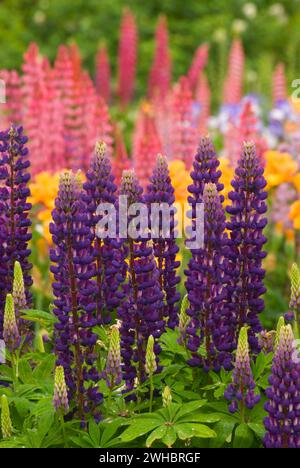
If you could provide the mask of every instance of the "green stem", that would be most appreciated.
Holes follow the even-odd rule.
[[[60,412],[59,416],[59,420],[61,425],[63,438],[64,446],[64,448],[67,448],[67,441],[65,429],[65,423],[63,414]]]
[[[149,406],[149,410],[150,414],[152,412],[153,402],[153,398],[154,388],[153,384],[152,373],[149,378],[150,382],[150,397]]]

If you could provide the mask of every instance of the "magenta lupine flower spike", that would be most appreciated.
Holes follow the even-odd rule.
[[[280,333],[279,343],[273,359],[273,363],[271,373],[269,380],[270,387],[265,391],[268,398],[265,408],[269,416],[265,418],[264,423],[267,432],[264,438],[264,444],[266,448],[300,448],[300,425],[299,421],[300,415],[300,397],[299,393],[300,385],[300,361],[299,354],[296,347],[291,325],[281,326]]]
[[[30,164],[27,158],[28,152],[27,148],[24,146],[28,138],[24,136],[22,127],[12,126],[4,132],[0,132],[0,251],[1,255],[0,260],[0,339],[2,335],[2,328],[4,305],[7,293],[12,292],[13,284],[14,265],[16,260],[20,262],[23,272],[26,291],[27,304],[30,305],[31,299],[31,295],[29,291],[32,281],[30,274],[31,265],[28,260],[28,258],[31,252],[28,246],[31,236],[29,229],[31,222],[28,218],[28,213],[31,207],[27,200],[30,195],[28,184],[30,177],[28,170]]]
[[[54,304],[54,313],[59,321],[55,325],[55,351],[57,358],[57,365],[63,365],[70,398],[74,398],[79,417],[84,420],[84,413],[92,413],[97,420],[99,417],[98,406],[101,401],[102,397],[98,390],[99,375],[94,364],[95,360],[94,348],[96,343],[97,337],[92,330],[97,323],[95,315],[96,301],[95,303],[96,290],[94,281],[95,271],[91,246],[92,233],[89,224],[89,217],[85,205],[82,200],[81,186],[78,177],[71,172],[66,172],[61,177],[58,195],[55,201],[55,208],[52,214],[54,222],[50,226],[54,247],[50,252],[50,258],[53,263],[51,267],[55,280],[52,285],[55,297]]]
[[[156,219],[158,230],[153,239],[153,244],[154,254],[157,260],[158,265],[160,286],[165,295],[166,306],[164,306],[163,315],[168,322],[169,327],[174,328],[178,322],[178,313],[179,309],[178,302],[180,298],[180,293],[176,291],[176,285],[181,281],[175,270],[180,266],[180,262],[176,261],[176,255],[179,249],[176,243],[175,228],[175,212],[170,213],[170,224],[168,227],[169,232],[163,232],[163,226],[159,213],[155,213],[154,205],[161,204],[165,205],[165,208],[170,209],[175,202],[174,191],[169,174],[168,166],[166,158],[162,155],[158,155],[156,164],[147,189],[146,198],[149,208],[149,212],[152,224]]]
[[[240,328],[245,325],[249,325],[249,343],[253,352],[258,352],[259,348],[256,335],[262,329],[258,315],[264,308],[264,301],[260,296],[266,292],[263,282],[265,271],[262,267],[262,261],[266,254],[263,249],[266,239],[262,232],[268,222],[264,216],[267,210],[266,200],[267,194],[264,190],[266,182],[263,174],[264,170],[257,157],[254,144],[249,142],[244,144],[242,155],[235,172],[235,176],[232,182],[233,191],[228,194],[232,204],[226,208],[230,218],[227,224],[227,228],[230,232],[226,253],[227,261],[226,265],[228,299],[226,307],[227,311],[227,317],[225,323],[227,330],[228,348],[235,349]]]
[[[7,294],[6,299],[4,315],[3,330],[3,335],[4,341],[10,352],[12,352],[19,347],[21,339],[18,328],[15,313],[14,302],[12,294]]]
[[[235,39],[232,44],[229,57],[228,68],[226,77],[224,82],[223,99],[223,103],[227,105],[234,106],[239,104],[241,100],[242,96],[243,82],[244,64],[245,60],[244,57],[244,53],[242,43],[240,39]]]
[[[159,19],[156,30],[155,39],[155,53],[150,74],[148,88],[148,93],[151,98],[162,100],[166,98],[170,87],[172,70],[172,65],[169,48],[168,39],[167,19],[162,15]]]
[[[110,66],[107,49],[105,44],[100,47],[96,57],[96,90],[106,103],[108,103],[110,99],[111,91],[111,82],[110,84],[111,77],[111,73]]]
[[[68,411],[69,407],[67,388],[65,380],[64,370],[63,366],[56,366],[55,371],[54,385],[54,389],[53,404],[56,411],[62,411],[60,412],[65,413]]]
[[[120,384],[122,380],[121,358],[120,345],[120,336],[118,327],[114,324],[111,329],[109,348],[107,358],[105,371],[105,375],[107,386],[112,389]]]
[[[206,44],[202,44],[204,45],[199,46],[196,51],[193,58],[192,63],[188,72],[188,77],[190,85],[192,91],[196,91],[195,90],[199,77],[203,70],[206,65],[208,58],[208,45]]]
[[[118,57],[118,94],[121,106],[126,108],[132,97],[134,89],[136,69],[137,51],[137,29],[134,14],[128,9],[126,9],[123,14],[120,32],[120,37]]]
[[[222,347],[222,353],[218,352],[223,342],[223,336],[226,332],[222,323],[223,308],[226,295],[224,268],[224,247],[228,237],[224,234],[225,226],[225,215],[216,185],[212,183],[204,184],[203,198],[204,208],[204,246],[192,250],[192,257],[189,262],[186,272],[187,278],[186,285],[190,305],[187,312],[190,317],[190,322],[187,328],[187,348],[192,352],[192,357],[189,362],[192,366],[202,365],[206,371],[213,367],[218,370],[222,364],[226,368],[230,367],[230,357]],[[205,360],[198,352],[199,346],[204,343],[206,354]]]
[[[284,64],[280,63],[276,66],[273,76],[273,105],[275,106],[279,105],[287,100],[287,88],[285,72],[285,68]]]
[[[252,409],[260,400],[260,396],[254,392],[256,386],[254,381],[250,364],[249,349],[248,342],[247,327],[243,327],[240,332],[239,336],[235,362],[232,379],[232,383],[228,385],[224,395],[226,399],[231,401],[229,408],[230,413],[234,413],[239,409],[242,421],[244,418],[244,408]]]

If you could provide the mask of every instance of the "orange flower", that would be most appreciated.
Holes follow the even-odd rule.
[[[293,178],[297,171],[297,162],[293,160],[292,156],[288,153],[284,153],[277,151],[270,150],[263,153],[266,161],[265,171],[265,175],[267,182],[267,188],[275,187],[285,182],[290,182]]]
[[[299,228],[300,230],[300,200],[297,200],[291,205],[290,210],[289,217],[293,222],[294,228],[298,230]]]
[[[234,176],[234,170],[230,163],[228,159],[224,157],[220,157],[219,159],[220,163],[219,169],[221,170],[222,174],[220,180],[220,182],[224,184],[224,188],[222,192],[222,196],[223,195],[225,199],[224,203],[227,205],[229,201],[228,198],[228,193],[232,190],[231,181],[233,180]]]

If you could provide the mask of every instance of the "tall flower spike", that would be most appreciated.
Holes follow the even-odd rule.
[[[154,234],[153,243],[153,249],[158,265],[160,286],[165,295],[166,306],[164,306],[163,315],[168,322],[169,328],[174,328],[178,322],[178,302],[180,298],[180,294],[176,289],[176,285],[181,281],[175,270],[180,266],[180,262],[176,261],[176,256],[179,250],[176,241],[175,229],[176,225],[174,207],[173,205],[175,200],[174,193],[174,189],[171,182],[167,161],[164,156],[158,154],[156,165],[147,188],[146,199],[149,209],[151,224],[155,223],[158,228],[158,232]],[[154,206],[158,204],[167,205],[167,209],[173,210],[170,213],[170,224],[168,227],[168,232],[164,232],[165,227],[159,214],[155,210]]]
[[[175,86],[173,91],[171,107],[171,142],[172,158],[182,160],[186,165],[187,169],[190,169],[193,161],[193,156],[196,150],[197,146],[199,120],[199,116],[195,116],[193,110],[193,100],[188,77],[181,77]]]
[[[104,100],[107,104],[109,102],[111,93],[111,86],[110,82],[111,78],[111,73],[109,60],[106,46],[105,44],[100,47],[98,52],[96,56],[96,89],[99,94]]]
[[[14,302],[12,294],[7,294],[6,299],[4,316],[3,331],[3,335],[4,341],[10,352],[12,352],[19,347],[21,339],[18,328],[15,313]]]
[[[156,372],[157,368],[156,358],[154,350],[154,339],[152,335],[150,335],[148,339],[146,353],[146,358],[145,367],[146,373],[150,376],[154,374]]]
[[[226,295],[224,268],[224,247],[227,241],[227,237],[225,233],[225,215],[216,184],[209,183],[204,186],[203,200],[204,206],[204,242],[202,246],[192,250],[192,257],[189,262],[186,272],[187,277],[186,284],[190,306],[187,312],[191,319],[187,331],[188,336],[187,347],[192,352],[192,357],[189,362],[193,366],[202,365],[206,371],[212,368],[218,370],[222,365],[226,368],[230,367],[230,355],[227,355],[227,350],[223,346],[223,336],[226,332],[222,322],[224,302]],[[198,353],[198,349],[203,342],[206,350],[206,358],[204,359]],[[192,218],[193,223],[196,218]]]
[[[132,97],[134,89],[136,69],[137,51],[137,31],[134,14],[128,9],[126,9],[123,14],[120,32],[120,38],[118,56],[118,88],[117,92],[120,100],[120,103],[123,108],[127,106]]]
[[[192,91],[196,91],[195,90],[199,77],[203,70],[206,65],[208,58],[208,46],[209,45],[206,44],[199,46],[196,51],[193,58],[192,63],[188,72],[188,77],[190,85]]]
[[[116,204],[116,188],[111,170],[111,165],[107,156],[106,145],[102,140],[96,143],[94,155],[92,159],[91,164],[86,176],[86,181],[83,185],[84,190],[82,196],[89,218],[88,222],[91,228],[92,233],[91,238],[91,248],[94,260],[96,275],[96,315],[99,323],[108,323],[111,319],[110,313],[118,307],[121,296],[119,289],[120,283],[124,281],[126,273],[126,267],[121,242],[116,238],[107,237],[102,238],[97,235],[97,225],[101,220],[103,215],[97,213],[97,208],[106,203]]]
[[[265,418],[264,423],[267,432],[264,438],[264,444],[266,448],[300,448],[300,428],[299,419],[300,415],[299,402],[300,372],[299,355],[297,351],[291,325],[281,326],[280,333],[279,343],[273,359],[273,363],[269,380],[270,387],[266,391],[268,400],[265,404],[265,409],[268,413],[268,417]]]
[[[16,260],[20,262],[24,276],[24,280],[26,291],[27,305],[30,305],[31,299],[31,295],[29,291],[32,281],[30,274],[31,265],[28,260],[28,258],[31,252],[28,246],[31,236],[29,229],[31,222],[28,217],[28,213],[31,207],[27,200],[30,195],[28,184],[30,177],[28,170],[30,164],[27,158],[28,152],[27,148],[24,146],[28,138],[24,136],[22,127],[12,126],[4,132],[0,132],[0,186],[0,249],[1,254],[0,263],[0,338],[2,334],[2,326],[4,305],[7,292],[12,292],[13,282],[14,264]]]
[[[167,19],[162,15],[159,19],[156,30],[155,39],[155,52],[149,79],[148,89],[148,93],[151,98],[157,99],[160,101],[165,99],[168,93],[170,87],[172,70],[172,66],[168,41]]]
[[[6,439],[11,437],[12,436],[13,428],[10,413],[8,401],[6,395],[2,395],[1,400],[1,430],[3,439]]]
[[[262,267],[262,261],[266,254],[263,249],[266,239],[262,232],[268,222],[264,215],[267,210],[266,199],[268,194],[264,190],[266,183],[263,175],[264,171],[257,158],[254,144],[249,142],[244,144],[242,155],[235,172],[235,176],[232,182],[233,191],[228,194],[231,204],[226,209],[230,216],[227,227],[230,233],[226,251],[227,263],[226,272],[228,277],[227,292],[228,290],[227,315],[226,321],[228,348],[233,350],[236,346],[239,331],[243,325],[249,325],[249,343],[253,352],[258,352],[259,348],[256,335],[262,329],[258,315],[264,308],[264,301],[260,296],[266,292],[263,282],[265,271]]]
[[[137,176],[142,187],[146,188],[155,165],[155,160],[158,153],[160,153],[162,148],[156,125],[154,118],[146,105],[145,105],[139,117],[141,120],[139,132],[134,145],[133,161]]]
[[[286,82],[285,69],[284,64],[280,63],[276,66],[273,76],[273,105],[276,106],[287,100],[287,87]]]
[[[95,275],[94,260],[91,244],[93,235],[89,223],[89,218],[86,207],[81,198],[82,193],[78,178],[71,172],[66,172],[61,177],[58,195],[55,201],[55,208],[52,214],[54,222],[50,226],[54,247],[50,252],[50,258],[53,263],[51,270],[54,275],[53,289],[55,297],[54,304],[54,313],[58,320],[55,324],[55,351],[57,358],[57,365],[63,365],[70,399],[74,398],[78,415],[83,421],[86,413],[92,413],[97,420],[99,417],[98,406],[102,399],[101,395],[98,391],[99,376],[95,366],[95,356],[94,349],[97,337],[92,330],[97,321],[94,315],[96,304],[95,300],[96,290],[93,279]]]
[[[248,344],[247,327],[243,327],[240,332],[238,341],[238,345],[236,355],[235,366],[233,372],[233,380],[231,384],[229,384],[224,394],[225,398],[231,401],[229,408],[230,413],[234,413],[239,409],[242,421],[244,421],[244,408],[252,409],[260,400],[260,395],[255,395],[254,391],[255,389],[255,384],[250,365],[249,348]]]
[[[56,366],[55,371],[54,385],[54,389],[53,404],[56,411],[59,412],[65,413],[68,411],[69,407],[67,388],[65,380],[64,370],[63,366]]]
[[[244,53],[242,43],[240,39],[235,39],[232,44],[229,56],[228,68],[226,77],[224,82],[223,99],[223,103],[226,105],[234,106],[239,104],[241,100],[242,96],[243,81],[244,65],[245,60],[244,57]]]
[[[119,316],[122,321],[121,331],[121,340],[122,354],[124,365],[124,377],[128,388],[132,388],[136,374],[140,383],[145,379],[145,368],[146,348],[148,337],[152,334],[155,339],[159,338],[165,328],[165,323],[161,316],[161,311],[163,307],[163,294],[160,288],[159,279],[159,275],[150,242],[140,236],[136,239],[129,237],[127,242],[129,251],[128,279],[128,283],[125,287],[127,297],[119,310]],[[144,201],[141,188],[133,171],[124,171],[121,184],[120,195],[127,195],[128,208],[134,203]],[[155,346],[155,354],[158,355],[160,351],[160,346],[156,341]],[[147,229],[149,222],[148,217],[144,222]],[[134,365],[135,361],[137,364],[137,370]]]
[[[118,327],[114,324],[111,329],[109,348],[107,358],[105,371],[105,375],[106,381],[108,388],[112,389],[120,384],[122,380],[121,360],[120,345],[120,336]]]

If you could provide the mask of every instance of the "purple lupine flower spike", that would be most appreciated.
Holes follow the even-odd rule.
[[[266,200],[267,194],[264,190],[266,183],[263,175],[264,171],[256,155],[254,143],[245,142],[241,158],[235,171],[235,175],[232,185],[234,190],[228,194],[232,204],[226,208],[231,218],[227,223],[227,228],[230,232],[226,254],[228,262],[226,272],[229,278],[227,288],[228,292],[227,313],[226,323],[227,327],[228,348],[235,349],[239,331],[244,324],[249,326],[249,342],[252,352],[260,351],[256,335],[262,329],[258,315],[264,308],[264,301],[261,297],[266,291],[263,282],[265,271],[262,267],[262,261],[266,254],[263,249],[266,239],[262,232],[268,222],[264,215],[267,210]]]
[[[255,384],[250,366],[250,362],[248,340],[247,328],[243,327],[240,332],[238,341],[238,345],[236,355],[235,366],[233,372],[233,381],[227,388],[224,394],[225,398],[231,402],[229,409],[230,413],[234,413],[239,409],[242,421],[244,421],[244,413],[245,407],[251,409],[260,401],[260,395],[254,393],[255,388]]]
[[[78,414],[84,421],[84,413],[92,413],[97,420],[100,416],[97,407],[102,399],[97,386],[99,375],[94,364],[96,355],[94,350],[97,338],[91,329],[96,325],[97,321],[94,314],[96,307],[95,300],[95,284],[92,279],[95,275],[91,242],[93,235],[89,223],[88,213],[81,197],[81,186],[79,178],[71,172],[66,172],[61,176],[58,195],[55,201],[55,208],[52,214],[54,222],[50,226],[54,247],[50,252],[50,257],[53,264],[50,269],[54,275],[53,289],[55,297],[54,304],[54,313],[59,320],[55,325],[55,352],[57,356],[57,365],[63,365],[70,399],[75,398]]]
[[[299,354],[297,350],[291,326],[289,325],[280,327],[279,342],[273,359],[273,363],[271,373],[269,380],[270,387],[266,389],[268,400],[264,406],[268,414],[264,421],[266,432],[264,439],[264,444],[266,448],[300,448],[300,396],[299,392],[300,386],[300,361]]]
[[[82,196],[83,201],[85,202],[93,235],[91,240],[96,270],[96,283],[97,287],[96,298],[96,312],[99,323],[109,323],[111,319],[110,313],[119,305],[121,297],[119,286],[125,280],[126,270],[121,241],[117,238],[105,237],[101,238],[97,236],[97,224],[101,219],[101,215],[96,212],[102,204],[109,203],[115,205],[116,201],[116,186],[114,183],[114,177],[111,172],[111,165],[106,153],[106,144],[102,141],[96,143],[95,152],[89,169],[86,176],[87,180],[83,185],[84,190]]]
[[[124,378],[129,389],[133,387],[135,377],[137,376],[140,382],[145,379],[145,360],[146,348],[148,337],[152,334],[156,339],[160,336],[164,329],[165,322],[162,320],[160,311],[163,309],[163,294],[160,287],[159,280],[159,274],[153,253],[152,245],[146,240],[139,236],[136,240],[129,236],[128,240],[129,256],[129,265],[128,269],[129,277],[129,283],[125,286],[126,292],[126,299],[119,310],[119,317],[122,321],[122,325],[120,330],[121,336],[121,340],[122,356],[124,364]],[[124,171],[122,179],[120,194],[127,197],[128,209],[134,203],[140,203],[144,201],[141,188],[133,171]],[[157,356],[161,350],[157,342],[155,345],[155,352]],[[148,228],[149,222],[148,218],[142,223]],[[133,366],[136,361],[137,369]],[[135,343],[137,348],[133,349]]]
[[[209,183],[204,186],[203,200],[204,204],[204,245],[200,248],[192,250],[192,257],[189,262],[186,272],[187,279],[186,284],[190,306],[187,310],[190,320],[186,330],[188,338],[186,347],[192,352],[192,358],[188,361],[192,366],[203,365],[205,370],[212,368],[219,369],[221,365],[226,368],[230,367],[230,355],[221,347],[222,337],[224,333],[222,319],[224,300],[226,296],[224,268],[224,257],[223,253],[227,238],[225,232],[225,215],[216,184]],[[204,359],[198,354],[199,346],[204,343],[206,351],[206,358]]]
[[[178,313],[179,309],[178,302],[180,298],[180,293],[176,291],[176,286],[180,281],[180,277],[175,273],[181,262],[175,260],[179,249],[176,243],[175,234],[175,217],[174,206],[170,213],[170,225],[167,226],[168,232],[165,233],[161,218],[157,209],[158,204],[162,204],[164,209],[170,209],[173,205],[175,200],[174,191],[169,174],[168,166],[166,158],[162,155],[158,155],[157,162],[150,180],[150,184],[147,188],[146,200],[150,209],[151,228],[155,220],[158,230],[153,239],[153,244],[154,254],[157,260],[158,265],[160,286],[165,295],[166,306],[164,306],[163,315],[166,319],[170,328],[174,328],[178,322]]]
[[[25,146],[27,141],[27,137],[23,135],[23,127],[12,126],[7,130],[0,133],[0,244],[0,338],[2,335],[3,314],[6,294],[12,292],[14,265],[16,260],[20,262],[23,272],[26,291],[27,305],[31,304],[31,296],[29,289],[32,283],[30,272],[32,265],[29,263],[28,258],[31,252],[28,246],[31,236],[29,229],[31,222],[28,218],[28,213],[31,208],[31,204],[27,202],[30,192],[28,186],[30,175],[28,171],[30,163],[27,157],[29,151]]]

